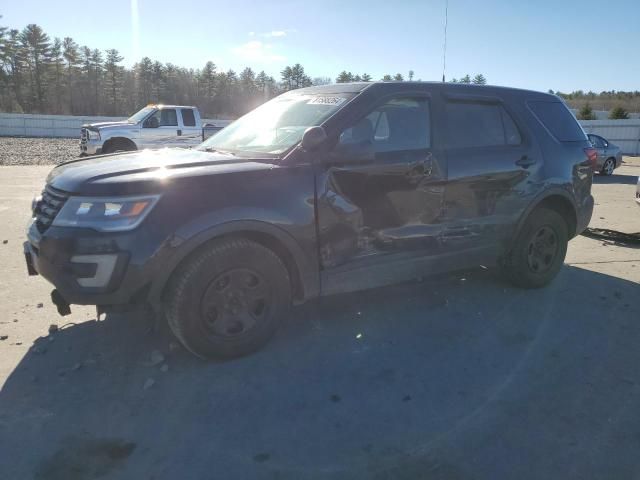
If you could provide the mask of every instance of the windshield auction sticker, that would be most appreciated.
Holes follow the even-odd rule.
[[[342,97],[322,96],[317,96],[306,102],[309,104],[317,104],[322,105],[337,106],[345,102],[346,98]]]

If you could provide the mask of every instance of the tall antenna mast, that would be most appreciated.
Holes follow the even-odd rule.
[[[445,13],[444,32],[443,55],[443,65],[442,82],[445,83],[446,61],[447,36],[448,14],[448,0],[445,0]]]

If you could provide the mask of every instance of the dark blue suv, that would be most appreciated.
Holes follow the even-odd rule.
[[[596,153],[579,124],[559,98],[543,93],[499,87],[417,82],[348,83],[290,91],[257,108],[192,150],[168,149],[109,155],[71,161],[52,169],[41,199],[35,202],[25,250],[29,272],[42,275],[57,287],[51,296],[63,314],[71,304],[94,304],[102,311],[144,304],[166,318],[176,336],[194,353],[202,357],[243,355],[258,348],[276,331],[289,306],[323,295],[386,285],[430,274],[490,264],[499,266],[514,284],[530,289],[548,284],[562,267],[568,241],[588,226],[593,207],[591,188]]]

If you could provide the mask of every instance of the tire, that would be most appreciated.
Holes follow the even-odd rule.
[[[503,269],[509,281],[520,288],[539,288],[547,285],[555,278],[563,265],[566,254],[568,242],[568,229],[566,220],[556,211],[545,208],[538,208],[530,214],[518,235],[511,250],[505,259]]]
[[[134,151],[137,149],[127,141],[117,140],[113,141],[108,141],[106,145],[103,149],[101,153],[104,154],[110,154],[120,152]]]
[[[291,304],[291,286],[288,272],[282,261],[275,253],[259,244],[245,239],[223,239],[211,243],[188,258],[172,277],[165,296],[165,313],[169,326],[174,334],[189,351],[202,358],[231,358],[245,355],[260,349],[275,334]]]
[[[608,158],[604,163],[600,172],[602,174],[600,175],[611,176],[613,173],[616,165],[615,159],[611,158]]]

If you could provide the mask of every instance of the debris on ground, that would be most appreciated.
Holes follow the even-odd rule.
[[[146,390],[150,389],[155,383],[155,380],[152,378],[148,378],[145,382],[143,386],[143,389]]]
[[[38,308],[43,308],[44,304],[43,306],[43,303],[39,303],[35,306]]]
[[[57,324],[50,324],[49,328],[48,329],[49,334],[51,334],[56,333],[59,329]]]
[[[4,340],[8,339],[8,335],[0,335],[0,340],[4,341]]]
[[[591,228],[587,228],[581,235],[591,238],[595,238],[603,240],[607,240],[616,244],[631,244],[640,245],[640,232],[631,233],[627,233],[609,229]]]
[[[5,239],[4,241],[3,239],[3,244],[7,244],[8,242],[9,241]]]
[[[165,363],[160,367],[160,371],[164,373],[168,372],[169,371],[169,367],[168,364]]]

